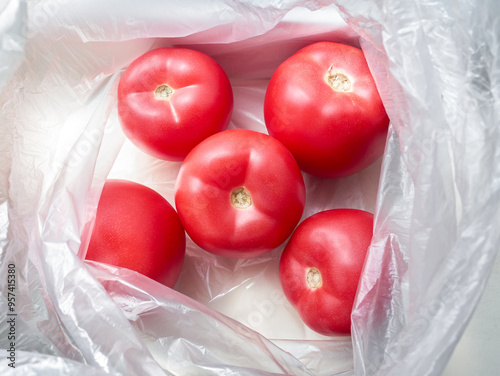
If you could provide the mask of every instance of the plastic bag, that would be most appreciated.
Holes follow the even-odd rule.
[[[0,246],[1,274],[0,348],[15,360],[15,367],[34,374],[147,374],[330,375],[338,374],[429,375],[441,373],[480,296],[497,251],[499,215],[498,125],[498,23],[493,22],[500,7],[491,0],[480,7],[470,2],[358,1],[317,2],[313,1],[144,1],[139,7],[131,2],[54,0],[43,2],[9,1],[1,8],[2,60],[0,101],[2,110],[1,135]],[[173,203],[173,186],[179,164],[154,160],[135,149],[123,136],[117,120],[115,91],[121,72],[134,58],[154,47],[175,45],[196,48],[213,56],[227,72],[234,87],[235,109],[230,126],[265,131],[261,107],[268,78],[280,62],[303,45],[326,39],[362,46],[392,122],[384,159],[353,177],[331,181],[307,180],[308,200],[304,217],[323,209],[344,206],[375,211],[375,238],[370,249],[353,312],[353,337],[323,338],[302,325],[281,294],[275,270],[281,249],[251,260],[230,260],[208,255],[189,242],[186,262],[175,292],[131,271],[83,261],[100,192],[106,176],[128,178],[152,187]],[[0,369],[13,372],[12,359],[2,360]]]

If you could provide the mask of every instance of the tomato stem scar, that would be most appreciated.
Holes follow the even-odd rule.
[[[352,86],[350,79],[345,75],[341,73],[336,73],[328,72],[327,75],[326,80],[329,86],[334,90],[340,92],[347,92],[351,90],[351,86]]]
[[[163,84],[164,85],[159,85],[156,89],[154,93],[155,97],[155,99],[160,100],[169,100],[169,99],[172,95],[174,91],[170,86]]]
[[[317,268],[313,267],[312,267],[310,268],[309,268],[306,275],[307,277],[307,282],[308,286],[314,289],[321,287],[322,283],[322,277],[320,272]]]
[[[252,201],[251,196],[247,189],[243,187],[239,187],[232,190],[231,195],[231,203],[235,208],[240,209],[246,209],[252,205]]]

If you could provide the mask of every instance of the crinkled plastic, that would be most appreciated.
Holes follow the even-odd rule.
[[[455,0],[407,0],[269,1],[202,0],[125,2],[114,0],[57,0],[37,1],[5,0],[0,6],[0,105],[1,109],[0,168],[0,341],[2,374],[93,375],[438,375],[443,370],[482,293],[498,249],[500,186],[500,122],[499,5],[495,0],[477,1]],[[362,46],[391,120],[386,151],[382,159],[358,175],[336,180],[320,180],[306,176],[307,202],[304,218],[320,210],[338,207],[360,208],[376,213],[374,235],[353,310],[353,337],[322,337],[306,328],[283,296],[276,273],[281,248],[251,260],[231,260],[205,253],[189,241],[186,262],[174,291],[129,270],[83,261],[100,192],[106,176],[130,179],[154,188],[173,203],[173,186],[180,164],[155,160],[136,149],[122,134],[116,113],[116,89],[121,73],[132,60],[151,48],[176,45],[198,49],[214,57],[227,72],[234,89],[235,107],[230,126],[265,131],[262,107],[267,82],[277,65],[301,47],[318,40],[330,40]],[[7,357],[14,351],[15,368],[10,368]]]

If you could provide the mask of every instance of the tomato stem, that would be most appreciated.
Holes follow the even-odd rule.
[[[351,86],[352,86],[350,79],[345,75],[341,73],[333,73],[329,72],[326,79],[328,84],[334,90],[340,92],[347,92],[351,90]]]
[[[321,287],[322,283],[322,277],[320,272],[317,268],[313,267],[312,267],[308,269],[306,277],[308,286],[314,289]]]
[[[169,100],[169,99],[172,95],[174,91],[170,86],[164,84],[157,87],[154,93],[155,97],[155,99],[160,100]]]
[[[239,187],[232,190],[231,195],[231,203],[235,208],[240,209],[246,209],[252,205],[252,201],[251,196],[247,189],[243,187]]]

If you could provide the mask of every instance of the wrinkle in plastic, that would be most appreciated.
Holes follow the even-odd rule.
[[[436,375],[443,369],[480,296],[497,250],[499,215],[498,121],[499,107],[498,24],[494,18],[499,6],[490,1],[482,8],[468,1],[337,1],[335,5],[311,1],[221,1],[145,2],[139,7],[131,2],[53,0],[45,2],[11,1],[0,10],[0,30],[20,47],[12,54],[4,42],[1,52],[10,69],[1,71],[0,101],[2,110],[0,224],[0,283],[3,293],[0,302],[0,348],[7,349],[7,268],[14,263],[16,274],[16,367],[37,374],[68,374],[167,375],[173,374],[304,375]],[[357,175],[339,180],[319,180],[306,175],[307,203],[304,218],[318,211],[338,207],[353,207],[375,212],[375,231],[353,312],[353,337],[329,338],[317,335],[304,326],[281,292],[276,270],[282,248],[250,260],[231,260],[208,254],[189,241],[186,262],[174,291],[128,270],[83,261],[102,184],[107,177],[127,178],[154,188],[173,204],[173,187],[180,164],[156,160],[137,150],[122,134],[116,112],[116,89],[121,72],[134,59],[151,48],[174,45],[195,48],[212,55],[227,72],[234,89],[235,105],[230,127],[265,131],[261,106],[269,77],[280,62],[304,45],[324,39],[362,46],[392,122],[384,158]],[[3,360],[0,369],[13,372]],[[15,23],[5,15],[15,14]]]

